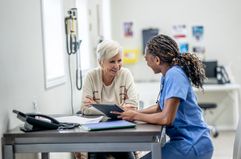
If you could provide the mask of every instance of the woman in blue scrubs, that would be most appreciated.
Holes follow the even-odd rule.
[[[160,91],[157,104],[142,110],[136,111],[132,110],[128,110],[120,114],[121,119],[133,121],[135,120],[147,122],[153,124],[166,125],[166,134],[171,138],[162,148],[162,159],[211,159],[213,152],[213,146],[210,137],[210,132],[206,124],[203,119],[201,110],[197,103],[197,99],[193,90],[192,85],[198,88],[202,88],[205,77],[205,73],[202,62],[198,58],[196,55],[189,53],[180,53],[176,42],[168,36],[161,34],[151,39],[147,45],[145,57],[148,66],[156,73],[160,73],[162,74]],[[152,158],[150,153],[142,158]]]

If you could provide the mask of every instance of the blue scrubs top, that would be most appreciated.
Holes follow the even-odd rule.
[[[198,105],[196,97],[191,85],[191,83],[187,76],[180,66],[172,66],[161,79],[162,87],[160,96],[159,103],[161,110],[164,108],[164,101],[172,97],[176,97],[180,99],[180,104],[177,111],[175,119],[172,125],[166,127],[166,133],[170,138],[170,142],[178,151],[184,155],[187,154],[193,148],[197,155],[202,155],[208,152],[213,151],[212,143],[210,139],[210,132],[206,124],[203,119],[202,115],[202,111]]]

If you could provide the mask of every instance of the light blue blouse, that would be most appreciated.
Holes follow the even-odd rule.
[[[198,105],[196,97],[191,85],[191,83],[187,76],[184,72],[180,66],[174,66],[168,70],[161,80],[162,84],[162,88],[159,101],[160,107],[162,110],[164,107],[164,101],[172,97],[176,97],[180,99],[180,104],[177,111],[175,119],[172,125],[166,127],[166,132],[170,139],[170,143],[180,152],[185,155],[189,152],[192,147],[195,150],[197,155],[202,155],[208,152],[213,151],[213,146],[210,138],[210,134],[207,125],[204,121],[202,115],[202,111]]]

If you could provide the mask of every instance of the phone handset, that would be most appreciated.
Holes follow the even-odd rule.
[[[25,115],[27,115],[34,118],[45,121],[49,120],[50,122],[56,124],[60,124],[60,122],[53,118],[49,116],[42,114],[38,114],[28,113]]]
[[[48,130],[58,129],[60,125],[60,123],[56,120],[46,115],[41,114],[29,113],[26,114],[16,110],[13,110],[13,112],[17,114],[17,118],[24,122],[24,127],[20,129],[27,132],[28,131]]]
[[[16,110],[14,110],[12,111],[18,115],[18,119],[20,116],[22,121],[24,120],[25,122],[26,117],[30,117],[40,120],[47,121],[44,119],[46,119],[52,123],[56,124],[60,124],[60,122],[53,118],[49,116],[42,114],[30,113],[26,113],[26,114]]]
[[[80,125],[77,123],[61,123],[55,119],[49,116],[43,114],[27,113],[26,114],[16,110],[13,110],[13,112],[17,114],[17,118],[24,122],[24,127],[19,128],[23,131],[27,132],[31,131],[48,130],[65,129],[71,129],[76,127]]]

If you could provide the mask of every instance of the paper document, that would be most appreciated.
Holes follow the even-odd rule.
[[[102,116],[91,118],[87,118],[79,116],[65,116],[63,117],[59,117],[55,118],[56,120],[60,122],[71,123],[77,123],[81,125],[84,124],[95,123],[99,123],[102,119],[104,116]]]

